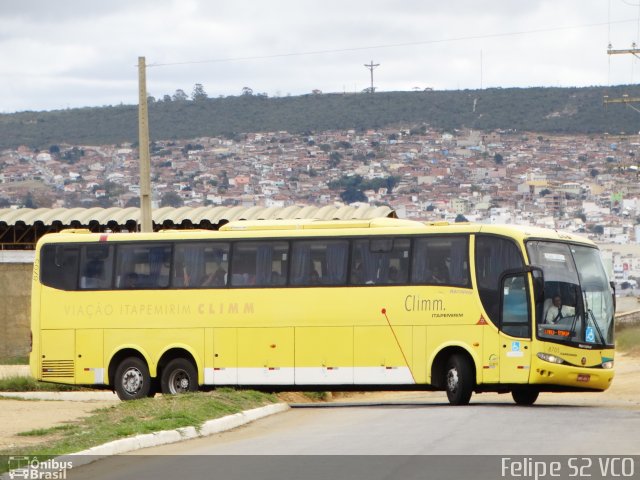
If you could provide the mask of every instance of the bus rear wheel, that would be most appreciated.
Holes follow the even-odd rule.
[[[523,388],[514,388],[511,393],[514,400],[517,405],[522,405],[526,406],[533,405],[537,399],[539,395],[539,390],[532,388],[521,387]]]
[[[145,362],[139,358],[135,357],[127,357],[118,366],[115,373],[114,384],[115,391],[120,399],[124,401],[148,397],[151,385],[151,379],[148,368]]]
[[[474,377],[472,368],[467,359],[463,356],[459,354],[455,354],[450,357],[447,362],[445,372],[445,386],[448,399],[451,405],[468,405],[473,391],[474,383]]]
[[[177,358],[170,361],[162,371],[161,382],[161,390],[163,394],[177,394],[195,391],[198,389],[197,370],[191,362],[183,358]]]

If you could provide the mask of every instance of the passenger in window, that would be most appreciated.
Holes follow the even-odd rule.
[[[434,266],[432,277],[433,282],[437,284],[445,284],[449,283],[449,278],[447,266],[443,264],[438,265]]]
[[[399,283],[400,281],[400,275],[399,270],[395,266],[391,266],[390,268],[389,266],[388,277],[388,283]]]
[[[186,287],[190,286],[190,282],[191,278],[183,262],[177,262],[175,268],[175,280],[174,285],[180,287]]]
[[[100,261],[95,259],[88,262],[85,268],[84,274],[81,278],[81,288],[92,289],[102,287],[100,279],[102,273],[103,267],[103,263]]]
[[[206,276],[203,281],[202,286],[222,286],[226,285],[226,278],[227,272],[222,268],[220,264],[216,264],[215,270],[211,273]]]
[[[318,273],[315,269],[313,269],[310,274],[310,284],[312,285],[316,285],[321,283],[320,275]]]
[[[139,280],[139,276],[134,272],[129,272],[125,277],[125,281],[124,288],[130,289],[134,289],[138,287]]]
[[[274,270],[271,274],[271,284],[274,285],[284,285],[285,283],[285,279],[283,275],[282,275],[278,272]]]
[[[552,305],[549,307],[545,316],[545,323],[551,324],[560,322],[564,317],[571,317],[575,316],[575,308],[571,306],[563,305],[562,298],[560,295],[555,295],[552,300]]]
[[[357,261],[359,262],[356,262],[351,273],[352,279],[352,283],[357,284],[363,283],[363,271],[361,262]]]

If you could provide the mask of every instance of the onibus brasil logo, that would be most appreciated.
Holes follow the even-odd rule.
[[[11,480],[17,479],[34,480],[65,480],[67,477],[67,470],[70,470],[73,466],[71,461],[63,461],[54,459],[40,460],[36,457],[22,456],[10,456],[8,459],[8,467],[9,471],[8,476]]]

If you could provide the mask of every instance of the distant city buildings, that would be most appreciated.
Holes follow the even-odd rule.
[[[304,135],[285,132],[260,132],[226,138],[198,138],[181,141],[155,141],[151,146],[153,200],[155,205],[227,205],[284,207],[294,204],[324,205],[354,201],[391,205],[401,217],[431,221],[454,221],[462,218],[481,223],[516,223],[573,231],[605,243],[640,243],[640,191],[637,155],[640,141],[636,136],[577,135],[553,135],[507,131],[440,131],[424,126],[361,131],[327,131]],[[45,152],[24,147],[0,152],[0,208],[123,206],[137,205],[139,193],[137,150],[129,145],[53,145]]]

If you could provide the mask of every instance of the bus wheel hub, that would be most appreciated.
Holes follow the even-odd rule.
[[[458,383],[458,374],[457,370],[453,369],[450,369],[447,375],[447,387],[449,391],[453,392],[457,389]]]
[[[127,392],[134,393],[140,390],[142,382],[142,375],[140,371],[136,369],[131,369],[126,371],[123,377],[123,384],[124,388]]]

